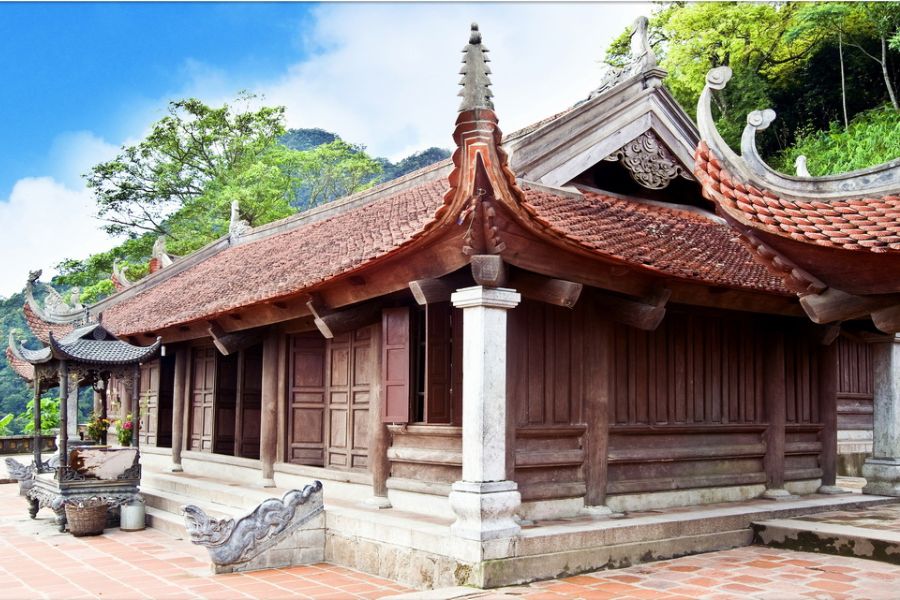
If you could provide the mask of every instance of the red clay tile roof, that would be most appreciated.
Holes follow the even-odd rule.
[[[39,340],[45,344],[49,344],[49,332],[53,332],[54,337],[61,338],[71,332],[75,327],[71,324],[65,324],[49,323],[36,314],[28,302],[24,303],[23,310],[26,321],[33,335]]]
[[[27,362],[16,357],[11,348],[7,347],[5,355],[6,357],[7,363],[14,372],[27,381],[33,381],[34,377],[34,366]]]
[[[748,225],[772,234],[803,242],[858,251],[869,251],[881,253],[900,251],[900,196],[890,195],[879,198],[847,199],[811,202],[781,198],[768,190],[758,188],[735,179],[710,152],[706,143],[701,141],[695,153],[695,174],[702,185],[705,194],[720,205],[730,215]]]
[[[754,260],[750,252],[727,226],[689,211],[638,202],[583,190],[584,198],[578,199],[528,187],[526,182],[524,186],[527,203],[525,207],[536,220],[572,241],[594,252],[647,268],[665,275],[724,287],[789,294],[779,278],[775,277]]]
[[[268,237],[228,248],[136,295],[111,306],[103,313],[103,325],[119,335],[150,331],[203,318],[209,318],[237,308],[293,294],[391,253],[416,238],[434,221],[434,215],[443,205],[443,195],[448,187],[446,180],[437,179],[333,217]]]

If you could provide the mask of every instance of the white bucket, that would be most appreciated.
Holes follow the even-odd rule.
[[[120,529],[123,531],[139,531],[145,529],[145,506],[143,500],[134,500],[129,503],[125,504],[120,507]]]

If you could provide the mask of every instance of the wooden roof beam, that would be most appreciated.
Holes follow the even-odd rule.
[[[381,306],[380,302],[370,302],[338,310],[329,309],[317,294],[310,294],[306,303],[313,316],[316,327],[325,338],[332,339],[336,335],[354,330],[372,324],[380,318]]]
[[[810,319],[815,323],[822,324],[859,318],[900,304],[900,295],[861,296],[850,294],[834,288],[829,288],[821,293],[806,295],[800,298],[800,302]]]
[[[875,311],[871,313],[872,320],[875,326],[881,331],[891,334],[900,333],[900,301],[898,303],[890,307]]]
[[[227,333],[216,320],[209,321],[207,330],[211,337],[214,345],[223,356],[227,356],[245,349],[262,341],[263,331],[259,329],[232,333]]]

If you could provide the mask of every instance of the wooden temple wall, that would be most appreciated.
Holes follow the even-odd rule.
[[[656,331],[642,331],[608,321],[587,290],[574,310],[528,300],[508,313],[508,477],[516,481],[525,501],[586,497],[591,504],[602,503],[606,496],[641,493],[815,479],[833,472],[830,415],[871,397],[871,363],[866,346],[842,339],[830,347],[821,346],[793,320],[672,306]],[[409,356],[408,377],[390,375],[400,397],[412,398],[406,412],[388,425],[390,442],[386,450],[392,479],[444,494],[461,475],[460,328],[459,312],[442,305],[429,312],[409,306],[385,310],[384,322],[326,339],[316,330],[287,335],[278,366],[283,443],[277,460],[340,470],[368,470],[373,423],[369,405],[374,384],[384,386],[388,375],[380,371],[386,346]],[[177,345],[177,352],[187,353],[185,449],[259,458],[262,373],[265,369],[261,344],[226,357],[205,342]],[[170,367],[156,362],[144,365],[140,390],[147,413],[141,443],[164,444],[159,423],[168,418],[162,401]],[[421,398],[416,406],[416,376],[423,380]],[[416,328],[425,324],[433,334],[417,337]],[[415,362],[429,356],[423,367]]]

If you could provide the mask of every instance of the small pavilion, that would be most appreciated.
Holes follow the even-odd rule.
[[[70,410],[80,387],[90,385],[99,394],[104,418],[106,405],[105,395],[111,377],[131,387],[131,398],[137,397],[140,364],[155,358],[161,346],[161,339],[149,346],[135,346],[119,340],[98,322],[79,322],[74,318],[68,322],[53,322],[44,313],[36,312],[31,290],[40,272],[35,272],[29,279],[26,312],[31,330],[45,345],[37,350],[27,349],[10,334],[7,354],[15,370],[33,386],[35,406],[34,415],[35,442],[33,451],[35,484],[28,493],[33,518],[42,506],[53,507],[61,527],[65,526],[63,504],[71,497],[103,496],[113,505],[129,500],[136,492],[140,477],[140,467],[138,451],[139,436],[133,435],[129,458],[102,458],[92,466],[84,464],[69,449],[75,442],[69,438],[76,428],[77,410]],[[60,395],[60,427],[58,441],[58,464],[53,468],[42,460],[39,440],[41,429],[40,397],[47,390],[58,386]],[[112,483],[106,481],[109,469],[102,466],[111,460],[118,463],[125,459],[129,464],[118,470]],[[132,412],[132,428],[137,431],[140,418],[137,402]]]

